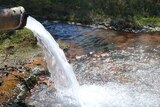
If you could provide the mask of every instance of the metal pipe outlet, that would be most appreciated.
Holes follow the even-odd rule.
[[[20,29],[24,27],[26,25],[27,17],[25,10],[22,6],[18,6],[20,7],[6,8],[0,9],[0,30],[9,30]]]

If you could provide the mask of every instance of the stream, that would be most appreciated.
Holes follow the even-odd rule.
[[[83,48],[84,54],[77,56],[70,62],[73,68],[73,70],[80,85],[80,88],[78,92],[79,99],[81,99],[82,105],[77,104],[74,98],[70,98],[67,94],[61,96],[64,98],[59,98],[59,93],[57,94],[55,88],[51,87],[47,87],[46,85],[42,84],[36,87],[35,88],[30,97],[25,101],[34,106],[39,107],[159,107],[160,105],[160,47],[160,32],[142,33],[133,33],[117,31],[106,29],[102,29],[89,26],[80,25],[74,24],[51,22],[43,24],[46,29],[52,34],[55,39],[59,39],[67,43],[75,43],[79,45],[75,48]]]

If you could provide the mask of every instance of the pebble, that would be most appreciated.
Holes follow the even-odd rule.
[[[96,58],[91,59],[94,61],[96,61]]]
[[[78,56],[74,57],[77,59],[75,60],[81,60],[79,59],[86,58],[88,56],[86,55],[80,55],[82,56]]]
[[[101,57],[109,56],[109,54],[108,53],[105,53],[101,54]]]
[[[94,54],[93,56],[97,58],[99,58],[101,56]]]
[[[75,57],[77,60],[81,59],[81,56],[77,56]]]
[[[9,67],[5,70],[10,71],[14,71],[14,67]]]

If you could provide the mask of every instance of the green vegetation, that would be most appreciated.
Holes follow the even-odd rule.
[[[85,24],[105,21],[111,18],[112,19],[119,21],[120,25],[128,26],[132,28],[132,26],[143,25],[151,25],[160,26],[160,0],[108,0],[0,0],[0,2],[1,6],[10,7],[18,6],[22,6],[26,9],[27,13],[34,17],[41,19],[53,20],[68,21],[80,22]],[[0,41],[4,41],[3,43],[1,42],[0,45],[4,47],[5,46],[13,45],[17,43],[20,46],[26,46],[30,45],[35,46],[36,42],[35,38],[33,38],[33,34],[28,30],[24,29],[25,30],[21,30],[14,32],[4,33],[0,33]],[[128,24],[124,24],[127,23],[128,21]],[[28,43],[29,40],[29,45]]]
[[[34,38],[33,34],[30,30],[26,29],[24,29],[20,30],[7,32],[0,32],[0,41],[1,39],[0,46],[0,50],[3,51],[8,48],[8,47],[13,46],[17,48],[21,47],[25,47],[30,46],[34,48],[35,47],[37,47],[37,43],[35,38]]]
[[[0,0],[0,5],[6,7],[23,6],[26,10],[28,14],[40,20],[41,19],[54,20],[67,21],[71,21],[83,23],[85,24],[99,22],[107,21],[109,19],[113,19],[119,21],[123,24],[124,21],[125,23],[129,20],[129,24],[126,26],[139,25],[151,25],[160,26],[160,0]],[[31,32],[25,29],[20,31],[5,33],[0,33],[0,41],[6,41],[2,43],[0,43],[0,45],[7,44],[13,44],[18,43],[22,44],[21,46],[28,44],[28,40],[34,47],[35,45],[35,40]]]
[[[137,24],[140,25],[152,25],[160,27],[160,17],[146,17],[148,18],[142,17],[135,17],[134,19]]]
[[[160,0],[6,0],[0,0],[0,4],[2,4],[10,7],[17,6],[21,5],[25,7],[25,8],[29,14],[35,17],[54,20],[69,21],[73,21],[85,23],[89,23],[97,21],[104,21],[109,18],[117,19],[118,18],[133,18],[138,16],[147,18],[152,21],[152,17],[159,17],[160,15],[160,11],[159,13],[160,7]]]

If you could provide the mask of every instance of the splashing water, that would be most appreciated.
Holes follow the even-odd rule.
[[[136,90],[142,87],[127,84],[123,85],[118,83],[114,83],[110,82],[102,86],[98,85],[86,85],[80,86],[70,65],[67,61],[65,56],[62,50],[61,50],[56,42],[50,34],[50,33],[46,31],[44,27],[37,21],[31,17],[28,17],[26,28],[27,28],[33,31],[33,32],[37,38],[39,44],[43,49],[45,55],[45,59],[47,63],[48,68],[51,74],[51,79],[53,79],[55,85],[56,91],[52,92],[50,89],[46,90],[46,87],[44,86],[41,87],[43,91],[41,91],[37,90],[31,98],[30,104],[32,104],[36,106],[37,107],[159,107],[160,105],[160,95],[152,94],[154,93],[145,92],[141,93],[141,90],[139,91]],[[104,69],[106,66],[105,64]],[[109,67],[109,62],[108,65]]]
[[[69,63],[68,63],[63,51],[59,48],[59,46],[53,38],[51,34],[46,30],[45,29],[42,25],[42,24],[37,21],[33,18],[32,17],[28,17],[26,27],[27,28],[31,30],[37,38],[39,44],[43,49],[45,55],[45,59],[47,63],[48,68],[51,74],[51,79],[53,79],[55,87],[57,90],[59,95],[61,95],[60,97],[67,93],[68,95],[69,93],[71,98],[72,97],[77,100],[79,100],[78,97],[78,95],[79,85],[73,72],[72,68]]]

